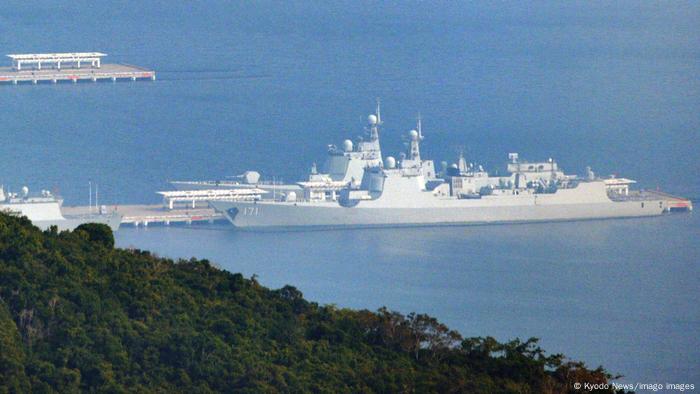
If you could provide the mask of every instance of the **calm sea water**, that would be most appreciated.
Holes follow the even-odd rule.
[[[148,1],[72,2],[8,0],[0,3],[0,47],[5,52],[104,51],[110,60],[155,68],[159,76],[156,82],[0,86],[0,154],[3,164],[0,182],[17,191],[22,185],[59,190],[69,205],[86,204],[89,181],[99,184],[101,202],[112,204],[158,202],[157,191],[168,187],[166,180],[220,178],[254,168],[269,177],[297,180],[324,154],[326,145],[359,135],[376,97],[382,97],[385,126],[382,137],[384,152],[392,155],[403,149],[402,135],[413,126],[417,113],[423,114],[426,157],[454,161],[460,150],[489,169],[500,169],[509,151],[531,159],[556,158],[567,171],[581,173],[587,164],[601,174],[615,173],[640,180],[640,186],[695,197],[700,196],[698,141],[700,134],[700,6],[695,3],[612,3],[462,4],[346,2],[257,3]],[[296,285],[312,299],[350,307],[372,308],[385,305],[404,311],[428,311],[468,335],[539,336],[550,351],[561,352],[642,380],[700,380],[697,372],[700,311],[692,299],[698,295],[698,219],[692,214],[657,219],[548,225],[270,234],[240,234],[223,226],[120,231],[118,243],[153,249],[164,255],[210,257],[229,270],[258,274],[267,286]]]

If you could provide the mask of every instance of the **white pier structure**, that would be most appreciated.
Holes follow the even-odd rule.
[[[146,227],[150,225],[158,225],[185,224],[187,225],[213,223],[218,220],[222,220],[223,216],[212,209],[207,207],[191,209],[189,208],[169,210],[162,207],[159,203],[155,205],[121,205],[113,207],[113,211],[120,214],[122,218],[121,225],[131,225],[137,227],[141,226]],[[64,214],[71,216],[89,215],[94,212],[91,207],[85,206],[65,206],[61,209]]]
[[[89,63],[92,68],[101,68],[101,58],[108,55],[98,52],[81,52],[79,53],[55,53],[33,54],[12,54],[6,55],[12,59],[12,68],[16,71],[21,71],[23,65],[33,66],[38,70],[42,70],[42,64],[47,65],[51,68],[61,69],[63,64],[80,69],[82,64]]]
[[[26,83],[37,84],[41,82],[48,82],[52,83],[67,82],[77,83],[81,81],[110,81],[115,82],[119,80],[156,80],[155,71],[141,67],[127,64],[113,64],[103,63],[102,59],[107,54],[99,52],[81,52],[79,53],[12,54],[7,55],[12,61],[12,67],[0,67],[0,84],[4,82],[13,84]]]
[[[171,191],[160,191],[157,193],[163,196],[163,205],[172,211],[177,203],[186,203],[192,208],[196,208],[196,202],[205,202],[215,200],[238,201],[257,201],[261,199],[262,195],[269,192],[256,188],[244,188],[240,189],[221,189],[199,190]]]

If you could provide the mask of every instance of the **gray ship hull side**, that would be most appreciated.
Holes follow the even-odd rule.
[[[665,202],[661,200],[642,201],[604,202],[568,204],[450,207],[412,208],[344,208],[332,203],[320,203],[315,205],[274,204],[218,201],[211,203],[213,207],[224,214],[235,227],[243,229],[306,228],[381,227],[460,225],[500,223],[539,222],[653,216],[662,214],[667,208]]]
[[[122,217],[115,214],[116,215],[85,217],[67,217],[63,220],[32,221],[32,224],[43,230],[47,230],[52,226],[57,226],[58,231],[73,230],[81,224],[90,223],[99,223],[108,225],[113,232],[118,230],[120,226]]]

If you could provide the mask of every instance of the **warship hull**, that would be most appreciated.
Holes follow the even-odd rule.
[[[104,224],[110,227],[113,232],[118,230],[120,226],[122,217],[116,214],[114,215],[110,215],[86,217],[66,217],[65,219],[45,220],[31,220],[33,225],[43,230],[47,230],[52,226],[57,226],[58,231],[73,230],[81,224],[94,223]]]
[[[393,227],[422,226],[469,225],[500,223],[508,223],[568,221],[611,218],[639,217],[660,215],[669,209],[664,200],[647,200],[600,203],[588,203],[494,206],[435,207],[429,208],[363,208],[359,207],[347,208],[332,203],[296,204],[236,202],[219,201],[210,203],[214,208],[222,213],[236,228],[256,230],[295,228],[321,229],[338,228]]]
[[[11,214],[25,216],[36,226],[43,230],[47,230],[52,226],[56,226],[59,231],[68,230],[72,230],[82,224],[89,223],[99,223],[108,225],[113,231],[117,231],[121,223],[122,216],[118,213],[104,214],[68,215],[63,215],[61,211],[61,201],[51,198],[45,198],[9,203],[0,203],[0,211]]]
[[[58,231],[73,230],[80,225],[87,223],[95,223],[104,224],[110,227],[113,232],[118,230],[120,226],[122,217],[116,213],[112,215],[107,215],[76,217],[71,217],[67,216],[62,220],[46,220],[44,221],[40,220],[32,221],[32,224],[43,230],[49,229],[52,226],[57,226]]]

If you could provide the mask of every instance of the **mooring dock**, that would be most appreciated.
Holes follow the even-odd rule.
[[[89,81],[95,82],[99,81],[138,80],[155,80],[156,76],[155,71],[137,66],[125,64],[102,64],[102,58],[107,54],[96,52],[87,53],[63,53],[41,54],[15,54],[7,55],[13,62],[12,67],[0,67],[0,84],[8,84],[49,82],[49,83]]]
[[[224,220],[223,216],[212,209],[207,207],[187,209],[176,209],[170,210],[158,204],[156,205],[125,205],[109,206],[105,207],[108,213],[114,211],[122,215],[122,224],[132,225],[136,227],[142,226],[146,227],[150,225],[193,224],[202,223],[212,223],[219,220]],[[61,211],[67,216],[74,215],[85,215],[97,211],[94,206],[91,211],[89,207],[85,206],[68,207],[64,206]]]
[[[222,214],[209,207],[208,201],[228,200],[239,201],[256,201],[261,199],[262,194],[268,193],[264,189],[252,188],[216,190],[165,191],[157,193],[163,196],[163,205],[103,205],[62,207],[62,213],[66,216],[82,216],[100,212],[104,214],[115,212],[122,215],[121,224],[128,224],[137,227],[141,226],[158,225],[210,223],[220,220],[226,220]]]

